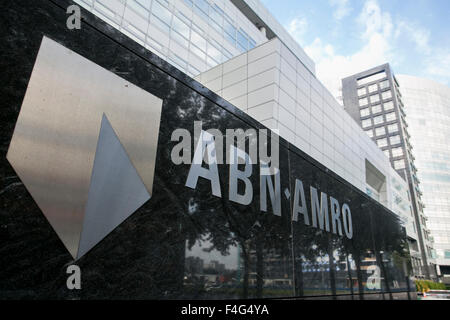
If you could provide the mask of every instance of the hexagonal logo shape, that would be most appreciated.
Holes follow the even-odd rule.
[[[45,36],[41,44],[7,154],[7,158],[27,189],[74,259],[80,258],[147,201],[151,199],[162,104],[162,100]]]

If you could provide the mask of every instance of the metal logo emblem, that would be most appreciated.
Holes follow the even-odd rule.
[[[41,44],[16,125],[7,156],[8,160],[27,189],[74,259],[78,259],[91,249],[147,201],[151,198],[162,104],[162,100],[52,40],[44,36]]]

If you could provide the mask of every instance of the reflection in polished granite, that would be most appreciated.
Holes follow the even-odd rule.
[[[260,124],[227,102],[84,10],[81,30],[67,30],[65,9],[70,1],[18,1],[0,4],[0,19],[9,25],[1,30],[1,41],[4,48],[1,60],[2,98],[0,160],[0,266],[0,298],[57,299],[210,299],[317,297],[350,299],[395,298],[403,293],[388,293],[408,290],[409,259],[403,231],[395,216],[352,186],[296,148],[281,139],[280,156],[281,194],[281,216],[274,215],[270,204],[267,213],[260,210],[259,167],[253,164],[251,180],[254,190],[253,200],[247,207],[228,200],[229,166],[219,165],[221,197],[212,196],[210,182],[200,179],[195,190],[185,186],[189,165],[174,165],[171,160],[171,151],[177,142],[171,141],[171,133],[178,128],[185,128],[194,136],[194,121],[202,121],[203,129],[263,128]],[[162,99],[163,105],[157,155],[153,197],[149,201],[82,258],[74,262],[5,158],[14,127],[38,50],[44,35]],[[302,221],[290,221],[296,179],[302,180],[305,187],[311,186],[351,206],[354,233],[351,239],[305,225]],[[66,288],[66,267],[75,262],[82,269],[82,290],[72,291]],[[376,270],[381,275],[376,279],[371,277]],[[306,191],[306,202],[310,202],[310,193]]]

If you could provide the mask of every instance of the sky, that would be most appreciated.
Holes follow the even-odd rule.
[[[260,0],[272,14],[298,42],[316,64],[316,75],[334,96],[338,96],[342,78],[388,62],[392,67],[395,74],[405,74],[432,79],[450,87],[450,0]]]

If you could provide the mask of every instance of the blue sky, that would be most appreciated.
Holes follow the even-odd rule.
[[[407,74],[432,79],[450,87],[450,0],[261,0],[268,9],[299,43],[316,63],[316,72],[318,77],[329,89],[337,96],[341,78],[389,61],[396,74]]]

